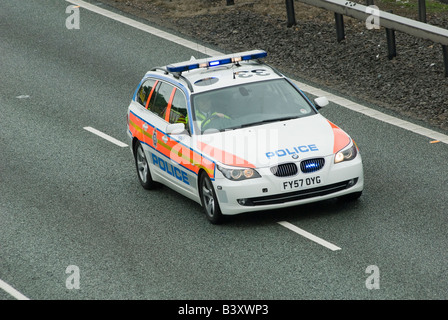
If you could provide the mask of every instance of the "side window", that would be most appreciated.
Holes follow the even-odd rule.
[[[145,81],[140,88],[137,93],[136,100],[139,103],[144,106],[146,106],[146,103],[149,96],[153,88],[156,83],[156,81],[152,79]]]
[[[177,89],[176,90],[171,106],[171,109],[169,118],[169,122],[172,123],[183,123],[187,125],[187,118],[188,120],[187,111],[187,103],[184,95],[181,90]]]
[[[171,94],[173,90],[173,86],[170,85],[166,83],[162,82],[158,87],[157,89],[157,93],[152,95],[149,105],[148,109],[159,116],[164,119],[165,117],[165,112],[167,108],[170,97]]]

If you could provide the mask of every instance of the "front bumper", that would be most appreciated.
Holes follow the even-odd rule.
[[[343,196],[349,194],[362,191],[364,186],[363,168],[361,156],[359,153],[355,159],[336,164],[334,164],[334,155],[325,157],[325,161],[326,165],[320,170],[312,173],[304,173],[300,172],[294,176],[284,177],[278,177],[272,174],[269,168],[256,168],[262,177],[243,181],[231,181],[225,178],[217,171],[216,177],[213,183],[218,198],[222,213],[225,215],[231,215],[248,212],[267,210],[289,207]],[[284,190],[285,184],[291,184],[296,181],[295,188],[288,190]],[[307,183],[305,182],[318,181],[320,183]]]

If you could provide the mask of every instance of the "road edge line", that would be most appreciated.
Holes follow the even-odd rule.
[[[377,120],[406,130],[431,139],[439,141],[448,145],[448,135],[415,124],[396,117],[390,116],[377,110],[363,106],[350,100],[304,83],[294,80],[301,90],[307,93],[318,96],[325,96],[331,101],[343,107]],[[81,0],[65,0],[68,2],[109,18],[156,36],[201,53],[211,56],[215,56],[223,55],[223,53],[206,47],[172,34],[150,26],[127,17],[99,7]]]

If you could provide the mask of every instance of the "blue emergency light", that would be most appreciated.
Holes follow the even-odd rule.
[[[193,60],[172,64],[166,66],[166,71],[173,73],[179,73],[190,70],[201,68],[215,67],[216,66],[234,63],[237,63],[241,61],[245,61],[263,58],[267,56],[267,52],[263,50],[253,50],[251,51],[241,52],[217,57],[205,58],[206,59]]]
[[[305,168],[308,169],[314,169],[319,167],[320,166],[316,163],[307,163],[306,165],[305,163]]]

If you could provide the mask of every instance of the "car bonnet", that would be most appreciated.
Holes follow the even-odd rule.
[[[350,143],[350,137],[341,129],[319,114],[308,117],[238,129],[206,134],[196,137],[195,146],[201,153],[219,164],[242,167],[257,168],[265,167],[285,162],[331,155],[342,149]]]

